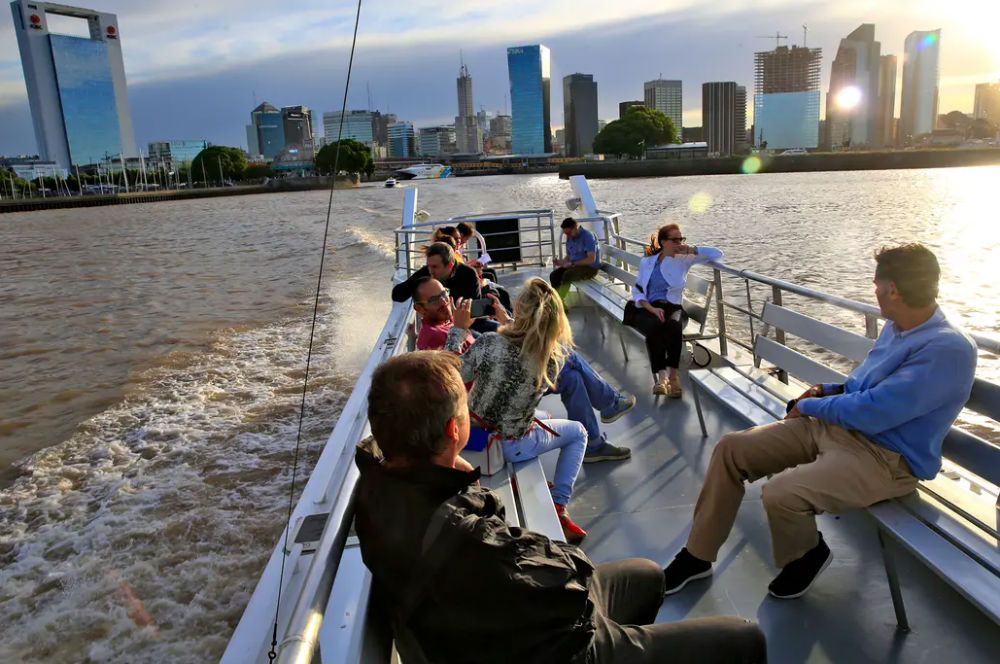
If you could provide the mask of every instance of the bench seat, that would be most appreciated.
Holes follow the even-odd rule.
[[[909,628],[894,559],[886,544],[886,537],[893,539],[994,621],[1000,624],[1000,534],[998,530],[998,506],[991,505],[943,473],[934,479],[921,482],[911,495],[873,505],[866,510],[876,524],[899,629],[907,632]],[[788,385],[759,368],[722,366],[689,373],[703,437],[707,435],[699,395],[702,391],[720,400],[728,410],[753,426],[784,418],[786,400],[797,397],[807,385],[820,382],[842,383],[847,376],[761,334],[753,343],[754,356],[769,363],[790,377]],[[838,354],[854,362],[861,362],[874,341],[767,302],[761,316],[763,323]],[[997,483],[1000,478],[1000,449],[969,433],[954,428],[944,444],[945,455],[976,461],[967,467],[993,469],[985,479]],[[997,386],[977,380],[967,407],[997,420]]]

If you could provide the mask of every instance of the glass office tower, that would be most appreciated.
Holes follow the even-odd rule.
[[[103,160],[136,157],[136,150],[122,56],[122,48],[116,15],[93,10],[31,0],[14,0],[11,6],[39,154],[43,161],[54,161],[60,168],[97,163]],[[48,18],[51,14],[87,22],[90,38],[54,34],[49,31]]]
[[[508,48],[508,67],[511,93],[512,123],[512,153],[517,154],[540,154],[553,152],[550,121],[550,50],[542,44]]]

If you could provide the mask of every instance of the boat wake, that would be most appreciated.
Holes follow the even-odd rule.
[[[262,328],[219,333],[207,353],[171,358],[141,376],[139,392],[82,424],[68,441],[41,451],[21,463],[22,476],[0,493],[0,614],[5,615],[5,660],[54,662],[203,662],[218,659],[284,524],[309,322],[298,318]],[[317,328],[300,459],[299,485],[305,480],[353,385],[354,375],[338,373],[332,325],[323,320]]]

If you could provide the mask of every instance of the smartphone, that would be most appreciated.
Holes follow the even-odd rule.
[[[476,318],[494,315],[494,309],[493,300],[489,298],[480,298],[472,301],[471,306],[471,317]]]

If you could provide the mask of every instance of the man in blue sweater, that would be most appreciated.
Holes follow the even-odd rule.
[[[887,322],[865,361],[851,373],[843,385],[825,384],[812,386],[797,399],[784,420],[724,436],[716,446],[695,508],[692,529],[686,545],[665,570],[666,594],[677,592],[692,580],[710,576],[718,552],[732,528],[744,491],[744,483],[774,474],[763,488],[762,502],[769,521],[775,564],[783,570],[768,587],[771,595],[785,600],[803,595],[833,557],[815,525],[815,514],[861,507],[910,493],[921,479],[932,479],[940,469],[943,438],[969,397],[974,379],[977,354],[976,343],[943,313],[936,303],[940,270],[935,255],[923,245],[911,244],[879,251],[874,280],[877,301]]]

